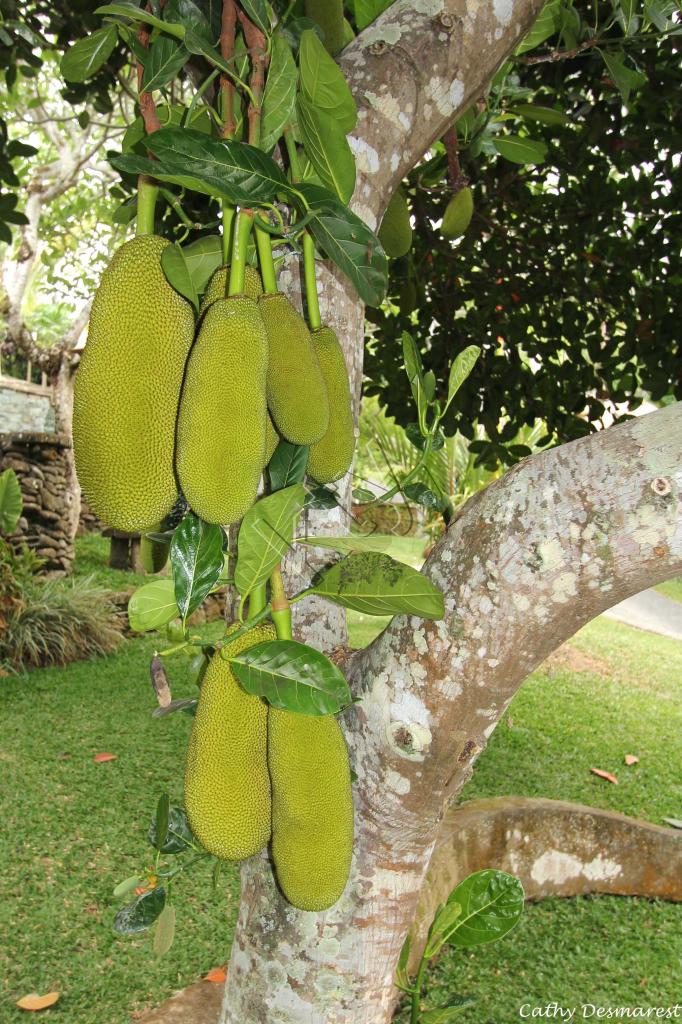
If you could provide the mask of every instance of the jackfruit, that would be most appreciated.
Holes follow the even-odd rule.
[[[267,378],[267,401],[275,427],[291,444],[310,445],[322,439],[329,425],[329,406],[323,377],[306,322],[283,293],[263,295],[259,300],[259,306],[268,337],[269,359]]]
[[[317,482],[323,484],[335,481],[343,477],[350,467],[355,447],[355,438],[349,379],[345,360],[341,346],[333,330],[328,327],[323,327],[311,334],[316,353],[321,367],[327,391],[330,411],[329,427],[321,440],[310,447],[307,472]]]
[[[264,467],[269,463],[279,443],[280,438],[273,424],[269,413],[266,413],[265,453],[264,460]]]
[[[208,852],[221,859],[242,860],[262,850],[271,838],[271,798],[267,759],[267,705],[259,698],[246,693],[240,686],[228,662],[217,651],[211,659],[204,674],[188,747],[185,775],[185,808],[192,831]],[[222,652],[229,656],[240,654],[259,643],[277,638],[271,625],[260,625],[226,645]]]
[[[390,199],[378,232],[379,239],[387,255],[391,258],[398,258],[404,256],[410,249],[412,245],[412,231],[409,208],[404,192],[399,188]]]
[[[444,237],[451,240],[461,236],[465,233],[472,219],[474,206],[472,192],[469,187],[465,187],[449,200],[441,224],[441,232]]]
[[[267,338],[256,301],[242,295],[217,300],[208,308],[189,358],[180,403],[177,430],[177,471],[183,493],[195,513],[209,523],[227,525],[238,521],[255,501],[265,455]]]
[[[160,255],[169,242],[155,235],[141,235],[121,245],[103,274],[92,305],[87,342],[74,380],[73,443],[78,478],[92,511],[111,528],[129,532],[144,532],[151,529],[170,512],[178,496],[173,464],[175,425],[185,364],[194,334],[194,315],[191,305],[170,286],[161,267]]]
[[[272,789],[272,852],[277,880],[287,900],[300,910],[321,911],[335,904],[344,890],[350,869],[353,840],[353,809],[350,772],[347,749],[340,726],[333,716],[311,717],[270,707],[268,711],[268,760]]]
[[[218,299],[227,297],[227,292],[229,285],[229,267],[224,266],[217,269],[212,276],[205,290],[200,308],[200,315],[204,313],[208,306]],[[245,277],[243,293],[253,299],[257,299],[263,292],[262,284],[258,270],[248,265],[245,268]]]

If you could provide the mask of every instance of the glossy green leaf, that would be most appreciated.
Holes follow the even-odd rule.
[[[169,809],[166,837],[162,844],[157,845],[157,823],[156,816],[152,819],[148,832],[148,840],[154,848],[165,854],[179,854],[196,843],[187,819],[185,811],[179,807],[171,805]]]
[[[141,22],[156,28],[179,39],[184,39],[185,29],[181,24],[164,21],[133,2],[119,2],[103,5],[96,9],[94,13],[116,15],[126,17],[135,22]]]
[[[355,20],[358,30],[362,30],[370,24],[385,10],[393,3],[393,0],[355,0]]]
[[[334,195],[326,189],[310,183],[301,183],[296,187],[305,197],[313,214],[308,226],[319,248],[348,276],[363,300],[370,305],[379,306],[386,292],[388,263],[387,258],[376,235]]]
[[[304,505],[305,509],[329,510],[339,506],[338,494],[330,488],[322,485],[306,490]]]
[[[472,345],[466,348],[457,355],[451,367],[448,382],[448,393],[447,402],[445,408],[447,409],[464,382],[470,375],[477,361],[481,354],[480,346]]]
[[[162,887],[157,887],[149,892],[142,894],[135,900],[118,911],[114,920],[114,929],[118,934],[125,935],[138,933],[147,930],[158,918],[162,912],[166,901],[166,890]]]
[[[625,104],[629,101],[631,92],[641,87],[647,80],[647,76],[625,65],[625,54],[619,51],[615,52],[600,51],[609,73]]]
[[[222,239],[217,235],[208,235],[200,238],[182,249],[186,266],[195,289],[197,293],[202,293],[215,270],[223,264]]]
[[[297,483],[302,483],[305,477],[309,453],[309,446],[301,446],[292,444],[282,439],[277,447],[268,466],[271,491],[275,492]]]
[[[456,887],[448,898],[447,906],[458,905],[462,910],[455,918],[452,928],[445,936],[445,941],[460,948],[470,948],[497,940],[507,934],[518,922],[523,911],[524,901],[524,892],[520,881],[512,875],[492,869],[485,869],[469,876]]]
[[[312,588],[313,592],[345,607],[371,615],[387,615],[406,613],[429,619],[441,619],[444,614],[444,595],[426,576],[409,566],[399,562],[384,553],[367,552],[352,554],[325,571]]]
[[[403,493],[408,500],[417,504],[425,508],[434,509],[439,507],[440,500],[436,494],[424,484],[418,482],[406,485],[403,489]]]
[[[570,124],[571,120],[563,111],[548,107],[532,104],[518,104],[509,108],[509,112],[537,122],[552,126]]]
[[[172,579],[159,579],[144,585],[136,590],[131,597],[128,604],[128,616],[130,627],[133,631],[142,632],[160,629],[178,615],[178,607],[176,602],[174,585]]]
[[[77,41],[65,52],[61,60],[60,69],[63,76],[69,82],[84,82],[98,71],[106,62],[115,48],[118,38],[117,30],[115,25],[108,25]]]
[[[456,996],[451,1003],[446,1006],[424,1010],[421,1014],[420,1019],[420,1024],[450,1024],[468,1007],[474,1004],[476,1000],[472,997],[468,996]]]
[[[161,850],[166,842],[167,838],[169,822],[170,806],[170,799],[167,793],[161,795],[157,804],[154,835],[155,839],[154,844],[157,850]]]
[[[305,492],[302,483],[297,483],[259,500],[244,516],[238,535],[238,554],[235,572],[235,584],[244,600],[256,586],[266,581],[275,567],[282,559],[291,545],[298,518],[303,507]]]
[[[545,5],[531,28],[515,52],[521,54],[536,47],[557,32],[559,27],[561,14],[561,0],[550,0]]]
[[[352,699],[348,685],[339,668],[321,652],[307,645],[291,640],[273,640],[259,644],[230,660],[234,672],[242,686],[248,693],[265,698],[274,707],[312,716],[335,714],[350,704]]]
[[[396,982],[404,988],[408,988],[410,984],[408,972],[408,966],[411,949],[411,935],[408,933],[402,946],[396,970]]]
[[[176,916],[175,906],[166,903],[163,909],[157,920],[154,933],[153,950],[157,956],[161,956],[168,952],[172,946],[175,934]]]
[[[301,94],[297,104],[299,130],[305,151],[322,184],[337,194],[344,203],[348,203],[353,193],[356,175],[355,160],[347,141],[345,133],[337,121],[308,101]]]
[[[403,331],[402,337],[403,357],[406,371],[417,410],[420,431],[423,436],[427,434],[426,415],[428,404],[424,387],[424,378],[421,357],[414,340],[407,331]]]
[[[19,482],[15,472],[12,468],[7,468],[0,475],[0,534],[11,534],[15,529],[23,509],[23,501]]]
[[[115,899],[119,899],[131,892],[136,888],[144,884],[145,879],[138,875],[133,875],[120,882],[113,890],[112,895]]]
[[[354,99],[344,76],[339,67],[327,51],[315,31],[310,28],[302,33],[299,51],[299,60],[301,91],[307,100],[326,115],[336,121],[345,134],[354,130],[357,120],[357,113]]]
[[[303,538],[297,538],[297,543],[303,543],[310,546],[334,550],[345,554],[356,551],[367,551],[384,552],[388,550],[395,541],[394,535],[371,534],[366,536],[352,534],[347,536],[315,536]]]
[[[547,153],[547,146],[544,142],[523,137],[510,135],[493,139],[493,145],[500,155],[511,162],[524,165],[536,165],[545,161]]]
[[[189,511],[174,532],[170,553],[177,605],[184,622],[201,603],[218,581],[224,566],[223,543],[224,537],[222,529],[216,525],[207,523]]]
[[[271,58],[262,103],[261,132],[260,146],[267,152],[273,149],[284,129],[290,122],[295,110],[297,79],[297,69],[289,45],[278,32],[273,38]]]
[[[188,59],[189,53],[186,47],[176,39],[164,34],[160,34],[150,47],[145,61],[142,87],[144,91],[151,92],[162,88],[175,78]]]
[[[163,250],[161,257],[161,265],[167,280],[175,290],[189,301],[198,311],[199,305],[199,300],[196,288],[182,249],[177,243],[172,243]]]

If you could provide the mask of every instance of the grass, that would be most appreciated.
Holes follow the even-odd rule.
[[[175,801],[181,800],[183,757],[191,720],[183,714],[152,720],[153,698],[147,672],[152,640],[133,640],[109,657],[0,680],[3,732],[0,754],[0,789],[4,795],[0,853],[0,1021],[16,1024],[24,1018],[14,1001],[26,992],[59,989],[63,996],[48,1018],[68,1024],[129,1024],[132,1013],[157,1003],[227,958],[237,908],[238,878],[233,868],[224,872],[216,893],[206,865],[176,888],[177,942],[164,959],[154,958],[147,935],[118,940],[110,926],[118,903],[109,896],[116,883],[148,864],[147,825],[159,794],[166,789]],[[570,643],[585,672],[556,660],[533,674],[521,689],[480,760],[463,798],[516,794],[577,800],[658,821],[665,816],[682,817],[682,644],[603,619],[590,623]],[[428,1003],[445,1003],[455,991],[478,996],[477,1006],[461,1015],[462,1024],[510,1024],[524,1001],[543,1006],[553,998],[564,1004],[664,1005],[678,1000],[682,934],[681,907],[643,900],[604,897],[548,901],[527,907],[518,929],[508,939],[470,954],[445,952],[428,975]],[[367,641],[383,623],[353,616],[350,633],[356,645]],[[79,543],[79,572],[87,558],[101,566],[103,546],[83,537]],[[183,658],[171,663],[174,697],[190,693]],[[612,786],[589,774],[591,765],[616,772],[621,784]],[[418,541],[401,539],[402,555],[418,559]],[[117,761],[95,765],[92,757],[103,750],[117,754]],[[624,753],[638,754],[640,761],[633,769],[623,766]]]
[[[678,602],[682,602],[682,577],[679,577],[665,582],[656,586],[655,589],[669,598]]]
[[[75,555],[74,576],[79,577],[94,576],[98,585],[114,591],[120,591],[141,585],[149,581],[150,577],[129,571],[123,571],[110,568],[108,564],[109,552],[109,539],[97,534],[91,533],[75,538]]]

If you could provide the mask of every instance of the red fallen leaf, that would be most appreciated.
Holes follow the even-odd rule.
[[[609,782],[613,784],[618,784],[618,780],[615,775],[606,771],[597,768],[591,767],[590,770],[591,772],[599,777],[604,779]]]
[[[224,983],[227,977],[227,973],[225,967],[217,967],[210,970],[202,980],[206,982],[219,983]]]
[[[29,1011],[40,1011],[53,1005],[60,999],[60,993],[56,991],[41,996],[36,993],[31,993],[18,1000],[16,1004],[19,1008]]]
[[[103,763],[111,761],[117,759],[117,755],[110,753],[106,752],[97,753],[93,758],[94,763]]]
[[[631,766],[638,763],[640,759],[636,756],[631,754],[626,754],[624,758],[624,762],[627,766]]]

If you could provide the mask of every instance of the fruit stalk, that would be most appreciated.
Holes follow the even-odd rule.
[[[281,640],[289,640],[293,639],[292,628],[292,618],[290,606],[285,589],[280,564],[272,572],[270,577],[271,595],[271,617],[277,633],[277,638]]]
[[[232,258],[229,279],[228,297],[244,293],[244,286],[249,236],[253,225],[254,214],[252,210],[240,208],[237,213],[232,250]]]

